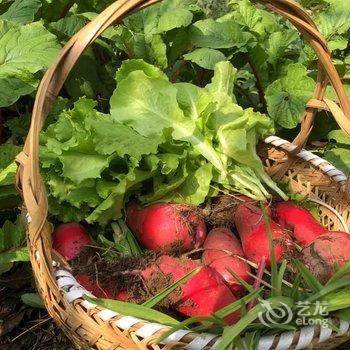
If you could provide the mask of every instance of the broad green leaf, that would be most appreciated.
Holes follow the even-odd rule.
[[[126,315],[135,317],[149,321],[163,324],[171,326],[176,326],[179,322],[173,318],[167,315],[160,312],[144,306],[115,300],[102,299],[98,299],[85,296],[85,299],[101,307]]]
[[[67,1],[65,0],[42,0],[42,8],[41,15],[44,20],[48,23],[49,22],[53,22],[59,20],[62,13],[64,12],[67,5]]]
[[[88,216],[90,212],[90,208],[86,208],[83,203],[78,209],[67,202],[63,201],[60,201],[56,198],[50,195],[48,198],[49,202],[49,211],[51,215],[56,217],[59,221],[65,223],[74,221],[78,222],[82,222]]]
[[[266,90],[266,99],[268,106],[269,115],[282,127],[290,129],[296,127],[301,120],[302,114],[304,112],[306,103],[311,97],[316,84],[313,79],[307,76],[307,69],[302,65],[297,63],[288,65],[286,75],[270,84]]]
[[[131,72],[140,70],[144,72],[148,77],[155,77],[167,79],[167,78],[164,72],[158,68],[153,65],[150,64],[141,59],[132,59],[128,60],[125,60],[122,64],[120,68],[118,70],[116,74],[116,79],[119,84],[123,79],[124,79],[128,77],[128,76]]]
[[[59,47],[55,37],[51,33],[46,30],[41,22],[36,22],[21,26],[7,21],[0,20],[0,107],[11,105],[22,95],[28,94],[34,90],[38,82],[37,78],[34,74],[48,67],[58,53]]]
[[[183,160],[175,170],[171,176],[165,176],[161,174],[154,175],[153,180],[153,186],[151,192],[141,196],[138,198],[144,203],[150,203],[158,201],[171,201],[172,196],[174,195],[185,182],[188,177],[188,171],[186,165]],[[183,199],[181,202],[183,203]]]
[[[190,172],[183,183],[171,193],[162,200],[181,203],[186,203],[191,204],[197,206],[203,203],[208,195],[210,190],[210,185],[213,177],[212,172],[212,164],[205,164],[200,166],[196,171]]]
[[[65,152],[60,156],[58,157],[63,166],[62,168],[63,170],[62,175],[67,178],[78,184],[87,179],[99,178],[102,171],[108,167],[111,158],[106,157],[95,152],[93,148],[81,150],[79,148],[75,150],[73,149]]]
[[[335,36],[333,39],[328,41],[328,45],[331,52],[335,51],[336,50],[345,50],[347,47],[348,43],[348,39],[339,35],[340,36]]]
[[[5,221],[5,222],[2,228],[0,228],[0,254],[5,253],[10,250],[22,246],[25,241],[26,234],[25,233],[25,227],[20,217],[19,217],[15,223],[13,223],[10,221]]]
[[[17,170],[17,166],[14,162],[4,169],[0,170],[0,186],[14,185],[16,172]]]
[[[91,117],[87,122],[91,127],[93,131],[93,143],[94,141],[96,151],[103,155],[109,155],[116,154],[121,157],[128,155],[140,160],[142,156],[153,153],[157,153],[157,148],[162,139],[154,137],[150,139],[139,134],[129,127],[123,124],[115,122],[105,116],[97,116],[93,120]]]
[[[79,209],[82,204],[86,204],[90,207],[94,207],[100,204],[102,200],[98,193],[97,189],[98,185],[95,180],[91,179],[92,180],[83,181],[81,184],[77,185],[73,182],[67,179],[63,179],[60,175],[52,172],[48,178],[47,176],[46,182],[49,187],[50,195],[56,197],[61,201],[65,201]]]
[[[168,66],[167,53],[167,47],[160,34],[156,34],[158,35],[154,35],[150,41],[150,47],[155,60],[155,65],[165,70]]]
[[[317,26],[323,35],[327,39],[331,39],[334,34],[341,34],[345,33],[349,30],[350,26],[349,20],[350,12],[350,6],[349,2],[341,0],[325,0],[329,4],[328,8],[324,11],[320,11],[315,15],[315,19]]]
[[[58,33],[62,35],[70,37],[77,33],[81,28],[83,28],[87,21],[81,16],[75,14],[71,14],[71,15],[60,19],[56,22],[54,22],[50,23],[49,27],[53,32]]]
[[[11,144],[2,144],[4,145],[0,145],[0,170],[2,170],[6,168],[11,165],[14,161],[14,160],[17,155],[22,149],[22,147],[13,145]]]
[[[30,123],[30,114],[25,114],[18,117],[15,117],[10,119],[6,121],[5,126],[10,130],[11,134],[11,139],[18,141],[22,144],[24,138],[27,134],[29,129]]]
[[[298,33],[293,29],[288,30],[280,31],[271,34],[268,40],[268,47],[267,52],[268,56],[268,60],[271,64],[275,64],[282,58],[285,53],[285,51],[289,48],[291,44],[299,38]]]
[[[334,140],[338,143],[346,145],[350,145],[350,140],[349,136],[344,133],[341,129],[336,129],[338,130],[332,130],[332,131],[328,133],[327,138],[330,140]]]
[[[29,306],[36,308],[40,308],[45,309],[45,306],[40,296],[36,293],[26,293],[21,295],[21,299],[23,303]]]
[[[188,26],[192,21],[193,15],[188,6],[195,1],[187,0],[166,0],[131,16],[125,20],[125,24],[132,32],[143,33],[148,36],[159,34],[178,28]]]
[[[260,8],[253,3],[247,0],[234,0],[230,2],[234,7],[235,10],[232,14],[236,22],[254,32],[258,33],[263,36],[267,33],[272,33],[278,30],[278,26],[277,19],[270,13]]]
[[[163,33],[171,30],[177,28],[188,26],[192,21],[193,15],[189,8],[190,3],[195,1],[183,0],[165,0],[160,4],[158,16],[159,16],[158,25],[156,31],[158,33]]]
[[[17,262],[25,262],[30,260],[29,253],[29,252],[26,246],[25,248],[18,248],[10,251],[0,252],[0,268],[1,270],[1,266],[6,266],[10,263]]]
[[[136,71],[129,74],[129,77],[120,82],[111,99],[111,114],[112,118],[130,126],[143,136],[148,137],[157,137],[163,133],[165,129],[173,129],[172,137],[176,140],[189,142],[198,152],[215,166],[220,172],[225,173],[225,170],[219,156],[197,128],[195,122],[185,117],[177,102],[177,90],[170,82],[163,79],[147,77],[142,71]],[[133,93],[131,96],[130,92],[130,88]]]
[[[154,176],[154,173],[151,171],[131,170],[130,173],[125,176],[120,176],[119,183],[116,184],[111,192],[105,200],[93,210],[93,211],[85,220],[90,223],[97,222],[101,223],[103,225],[107,224],[110,220],[117,219],[121,218],[122,214],[121,211],[124,205],[125,197],[128,189]]]
[[[2,77],[1,70],[1,64],[0,66],[0,107],[9,106],[16,102],[20,96],[27,95],[33,92],[37,85],[38,81],[29,73],[23,68],[21,72],[17,72],[13,74],[5,74]],[[0,46],[1,44],[1,37],[0,39]],[[0,50],[0,56],[1,54],[1,48]],[[0,25],[1,28],[1,22]]]
[[[93,12],[100,13],[104,10],[111,4],[113,3],[113,0],[77,0],[76,2],[78,7],[77,10],[78,13],[85,12]],[[54,1],[56,0],[52,0],[50,1]]]
[[[0,16],[0,20],[5,20],[18,23],[23,25],[29,23],[33,21],[35,15],[41,6],[41,0],[15,0],[11,5],[7,11]]]
[[[331,150],[327,150],[324,154],[324,158],[337,168],[342,171],[346,174],[348,174],[350,167],[350,147],[347,147],[343,146],[345,147],[332,148]]]
[[[213,103],[213,97],[207,90],[188,83],[177,83],[173,86],[175,86],[177,90],[177,101],[185,116],[190,118],[193,120],[199,120],[207,109],[209,105]]]
[[[233,67],[229,61],[224,61],[216,64],[214,68],[214,75],[211,84],[207,85],[207,87],[211,92],[216,93],[223,93],[227,95],[233,99],[233,89],[236,78],[237,73],[237,69]]]
[[[216,63],[227,60],[226,59],[226,57],[221,51],[208,48],[200,48],[196,49],[190,53],[186,54],[183,56],[185,60],[190,61],[197,64],[199,66],[203,68],[213,70],[215,66]]]
[[[249,33],[244,32],[240,26],[232,20],[221,22],[216,21],[212,19],[206,19],[195,22],[190,29],[190,36],[192,44],[199,47],[215,49],[226,48],[233,48],[243,49],[249,41],[253,40],[253,36]]]
[[[76,100],[82,97],[96,99],[98,95],[99,98],[108,100],[110,97],[115,86],[115,82],[112,76],[107,71],[105,66],[101,65],[96,59],[91,49],[87,49],[83,55],[78,60],[68,77],[65,83],[65,87],[71,97]]]
[[[205,15],[207,17],[216,19],[222,16],[228,12],[229,8],[230,1],[228,0],[197,0],[197,5],[200,9]]]

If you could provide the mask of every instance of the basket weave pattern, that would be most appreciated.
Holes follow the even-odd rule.
[[[163,327],[148,337],[145,328],[149,327],[146,322],[130,323],[128,327],[118,327],[115,321],[124,317],[120,315],[107,319],[106,313],[95,307],[89,308],[81,298],[70,298],[66,295],[80,289],[72,284],[68,292],[61,278],[70,276],[55,276],[70,268],[52,249],[51,239],[52,227],[47,221],[48,205],[45,187],[39,173],[39,134],[54,100],[58,95],[69,73],[84,50],[95,41],[102,32],[111,25],[118,22],[127,15],[155,3],[160,0],[118,0],[86,26],[70,40],[62,50],[56,61],[46,73],[39,86],[33,111],[31,126],[23,151],[17,157],[18,168],[17,186],[24,199],[24,210],[28,219],[28,244],[33,269],[38,289],[50,314],[79,349],[159,349],[154,340],[167,328]],[[310,134],[317,109],[329,110],[334,116],[340,127],[350,136],[350,104],[337,72],[333,64],[326,44],[309,15],[302,7],[292,0],[258,0],[270,9],[288,19],[299,31],[316,52],[319,60],[319,68],[316,87],[313,98],[307,104],[300,132],[294,142],[294,146],[282,145],[269,146],[264,153],[267,170],[273,177],[290,183],[294,191],[305,194],[311,198],[324,200],[331,208],[335,208],[349,225],[349,203],[347,198],[348,182],[343,174],[335,169],[322,168],[321,163],[312,165],[312,156],[307,153],[301,158],[297,156]],[[264,336],[261,349],[316,348],[314,344],[324,342],[323,348],[331,349],[335,345],[342,342],[350,337],[349,324],[341,323],[342,335],[338,336],[327,330],[315,328],[312,332],[306,327],[287,336],[282,334],[271,339]],[[193,349],[210,348],[218,341],[214,338],[204,344],[199,335],[191,332],[185,332],[184,336],[166,345],[168,349],[188,344],[186,348]],[[323,208],[322,219],[325,224],[334,229],[341,228],[341,222],[331,210]],[[324,99],[325,89],[330,81],[339,99],[339,105],[332,101]],[[60,271],[52,265],[60,264]],[[272,145],[277,141],[270,140]]]

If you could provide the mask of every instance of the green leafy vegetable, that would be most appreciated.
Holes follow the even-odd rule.
[[[27,24],[33,21],[35,15],[41,6],[41,0],[15,0],[6,12],[0,15],[0,19],[15,22],[19,24]]]
[[[0,228],[0,269],[1,273],[5,272],[11,268],[13,262],[22,261],[29,261],[29,254],[27,248],[23,246],[25,242],[25,229],[24,224],[20,216],[15,223],[8,221],[5,222],[2,228]]]
[[[59,46],[55,37],[45,29],[41,22],[36,22],[21,26],[11,22],[0,20],[0,107],[7,106],[12,104],[17,101],[20,96],[29,94],[34,91],[38,83],[38,79],[35,74],[43,69],[47,68],[59,51]]]
[[[269,85],[266,91],[266,98],[268,106],[268,110],[271,117],[280,125],[285,128],[295,128],[301,120],[302,114],[304,111],[306,102],[311,98],[315,85],[313,79],[307,76],[305,67],[300,64],[293,64],[288,66],[285,76]]]

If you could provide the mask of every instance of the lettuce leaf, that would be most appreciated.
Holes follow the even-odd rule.
[[[267,175],[255,150],[256,144],[259,139],[273,132],[273,122],[268,117],[250,109],[245,110],[237,105],[233,90],[237,70],[226,60],[215,65],[212,81],[207,87],[201,88],[189,83],[171,83],[166,75],[157,68],[139,59],[125,60],[116,75],[118,84],[111,98],[111,115],[97,111],[95,102],[86,98],[78,100],[72,109],[63,111],[55,123],[51,124],[41,136],[41,162],[46,181],[49,187],[51,211],[63,221],[84,218],[87,222],[105,224],[120,217],[125,202],[131,196],[137,197],[143,204],[164,201],[184,202],[196,205],[203,203],[212,190],[212,186],[240,192],[257,199],[266,199],[269,195],[264,183],[284,197],[282,192]]]

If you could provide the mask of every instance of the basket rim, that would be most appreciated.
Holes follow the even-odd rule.
[[[57,284],[58,286],[69,303],[76,303],[78,300],[83,299],[80,304],[85,308],[87,313],[94,309],[98,311],[95,315],[100,317],[103,322],[113,322],[113,318],[119,317],[115,323],[117,327],[127,331],[138,323],[144,324],[134,332],[140,338],[154,337],[159,332],[165,332],[171,327],[157,323],[151,322],[127,315],[122,315],[106,308],[102,308],[84,299],[84,295],[94,297],[94,295],[88,291],[78,283],[74,276],[65,268],[60,266],[57,262],[53,261],[54,270]],[[296,349],[303,349],[308,347],[309,345],[322,343],[334,337],[339,337],[350,331],[350,323],[341,320],[333,319],[328,319],[338,321],[340,333],[334,335],[332,328],[315,325],[303,326],[294,331],[287,331],[280,334],[262,336],[259,340],[258,347],[259,350],[268,350],[272,349],[287,350],[294,344]],[[221,336],[208,333],[195,333],[190,330],[178,330],[160,343],[166,345],[177,343],[181,343],[182,338],[189,334],[194,337],[190,342],[182,343],[186,345],[186,349],[198,350],[207,349],[215,349],[221,340]],[[310,163],[342,186],[346,183],[347,178],[343,172],[339,170],[327,161],[309,151],[303,149],[299,152],[293,154],[306,162]],[[297,146],[284,139],[274,136],[269,136],[263,141],[266,143],[282,149],[290,154],[297,149]],[[349,228],[343,219],[344,231],[349,233]],[[295,333],[299,335],[297,343],[295,343]],[[317,201],[323,205],[322,201]]]
[[[79,306],[69,304],[62,296],[57,283],[52,265],[53,259],[50,239],[52,230],[47,220],[48,204],[45,187],[40,175],[39,164],[39,135],[53,102],[58,95],[69,73],[84,50],[94,42],[104,30],[117,21],[134,12],[161,1],[162,0],[117,0],[71,38],[61,51],[55,62],[46,72],[39,85],[32,113],[31,127],[28,133],[23,151],[17,157],[18,169],[16,181],[16,185],[24,200],[24,212],[31,214],[27,218],[31,223],[27,228],[28,247],[30,251],[30,257],[38,289],[50,314],[71,339],[79,346],[100,348],[101,344],[105,344],[116,341],[122,347],[130,348],[130,344],[135,345],[134,326],[130,332],[121,332],[119,328],[104,324],[102,320],[94,317],[97,312],[79,312]],[[341,128],[350,136],[350,103],[338,73],[333,63],[325,40],[319,32],[315,24],[308,13],[294,0],[257,0],[269,9],[290,21],[315,51],[318,58],[318,73],[316,87],[312,99],[306,104],[306,108],[301,125],[301,130],[294,142],[300,147],[306,142],[317,110],[321,109],[330,110]],[[347,184],[336,180],[345,181],[344,174],[330,172],[338,170],[321,160],[324,165],[329,170],[328,177],[341,184],[341,188],[346,189]],[[325,98],[325,89],[330,82],[333,87],[339,100],[339,106],[334,102],[327,105]],[[151,337],[136,348],[147,346],[155,337]],[[283,174],[290,164],[287,160],[284,164]],[[192,344],[191,337],[185,336],[186,342]],[[201,344],[199,336],[192,341]],[[296,149],[290,154],[296,155]],[[94,328],[99,326],[98,333]],[[185,348],[191,348],[188,343]],[[283,336],[278,342],[283,341]]]

